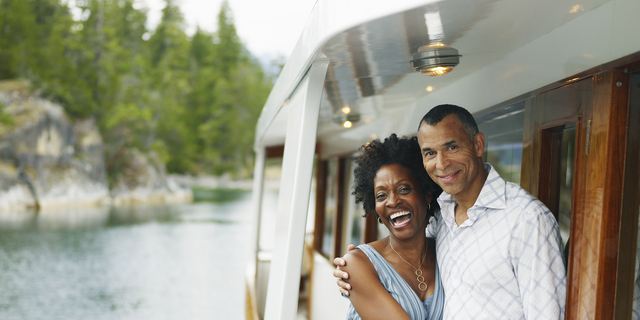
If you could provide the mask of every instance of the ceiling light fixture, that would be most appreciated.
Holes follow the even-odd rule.
[[[458,50],[442,43],[434,43],[429,45],[420,47],[417,52],[413,55],[412,65],[415,70],[419,71],[423,74],[431,76],[438,76],[446,74],[453,70],[453,68],[459,64],[461,55],[458,52]]]
[[[339,124],[345,128],[351,128],[354,124],[360,120],[360,115],[352,113],[350,114],[338,114],[334,116],[334,121],[338,124]]]

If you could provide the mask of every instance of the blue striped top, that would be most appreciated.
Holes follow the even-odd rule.
[[[422,302],[408,284],[392,266],[372,247],[366,243],[358,246],[367,256],[373,265],[382,284],[392,296],[402,307],[405,310],[412,320],[442,320],[444,304],[444,292],[437,263],[436,268],[434,294]],[[350,304],[347,315],[347,319],[361,319],[352,304]]]

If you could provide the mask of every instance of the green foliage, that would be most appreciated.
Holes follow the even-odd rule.
[[[254,60],[239,40],[228,3],[224,1],[218,15],[218,31],[212,34],[199,30],[190,38],[184,31],[184,20],[175,0],[167,0],[160,23],[153,32],[146,29],[147,12],[134,6],[135,0],[76,0],[76,4],[81,13],[79,20],[74,20],[66,0],[0,0],[0,62],[0,79],[24,78],[47,97],[61,104],[72,118],[95,118],[103,134],[108,169],[117,171],[127,150],[134,149],[150,154],[167,165],[168,172],[199,174],[215,174],[250,175],[252,163],[252,146],[255,124],[272,84],[259,63]],[[0,112],[0,123],[7,124],[12,120]]]
[[[12,116],[11,115],[4,112],[4,108],[5,108],[4,104],[0,103],[0,125],[6,126],[9,127],[13,126],[15,122]],[[1,129],[0,131],[1,133]]]

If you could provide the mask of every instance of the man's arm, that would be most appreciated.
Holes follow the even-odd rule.
[[[563,260],[562,242],[557,222],[550,211],[540,203],[540,206],[525,214],[521,226],[520,239],[517,252],[519,253],[516,274],[522,300],[525,319],[564,319],[566,296],[566,286],[567,282],[565,266]]]

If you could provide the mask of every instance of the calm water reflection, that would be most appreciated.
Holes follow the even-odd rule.
[[[207,201],[179,205],[79,210],[67,210],[63,212],[0,214],[0,319],[244,319],[244,268],[249,255],[249,233],[251,229],[250,192],[238,191],[214,196]]]

